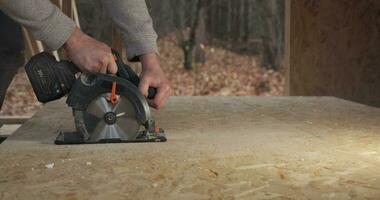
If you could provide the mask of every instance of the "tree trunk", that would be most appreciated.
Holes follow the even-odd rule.
[[[203,46],[206,43],[207,39],[206,25],[207,17],[208,17],[206,11],[207,13],[207,6],[210,5],[205,2],[201,7],[199,13],[199,21],[196,34],[196,41],[194,53],[194,61],[197,63],[204,63],[206,60],[205,56],[205,52]],[[202,1],[204,0],[199,0]]]
[[[264,49],[263,54],[263,62],[264,66],[270,68],[277,69],[281,66],[282,62],[282,58],[283,38],[281,28],[281,23],[279,18],[278,9],[278,0],[263,0],[264,7],[267,14],[265,20],[265,33],[266,33],[263,37],[263,45]]]
[[[178,5],[178,3],[172,5],[176,12],[174,19],[175,24],[177,29],[176,34],[177,32],[177,40],[182,49],[183,53],[183,65],[185,69],[190,70],[192,69],[193,61],[194,48],[197,43],[197,30],[199,25],[201,9],[203,8],[202,0],[196,0],[195,5],[191,5],[192,1],[190,3],[189,1],[185,2],[184,7],[188,10],[180,10],[179,8],[174,8],[174,6],[181,7],[182,4]],[[184,22],[184,19],[182,11],[187,11],[185,15],[190,19],[188,23]],[[186,26],[189,24],[189,27]],[[185,28],[185,30],[182,29]]]
[[[191,70],[193,68],[192,63],[193,65],[193,48],[189,48],[189,45],[188,47],[187,45],[188,48],[184,47],[182,48],[184,57],[184,61],[183,64],[185,69],[187,70]]]

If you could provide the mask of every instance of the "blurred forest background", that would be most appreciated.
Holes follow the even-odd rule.
[[[172,84],[175,95],[251,96],[283,95],[285,81],[283,69],[284,45],[284,7],[285,1],[280,0],[148,0],[147,4],[154,23],[154,27],[159,36],[158,44],[160,52],[162,66]],[[102,8],[100,1],[77,0],[78,11],[82,30],[94,37],[110,44],[111,38],[112,23],[107,14]],[[21,71],[15,78],[10,87],[2,109],[2,115],[26,115],[31,114],[41,106],[35,99],[34,95],[25,73]],[[141,70],[138,63],[130,63],[138,72]]]

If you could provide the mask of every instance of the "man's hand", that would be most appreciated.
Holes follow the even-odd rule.
[[[154,53],[151,53],[140,56],[140,60],[142,65],[142,72],[140,76],[140,80],[139,89],[144,96],[148,96],[148,88],[153,87],[157,88],[157,93],[154,99],[150,101],[150,105],[155,108],[158,109],[162,107],[171,94],[171,89],[170,84],[160,66],[160,63],[158,55]]]
[[[87,35],[77,28],[71,35],[64,45],[64,49],[66,50],[68,58],[75,64],[83,71],[88,71],[95,72],[117,74],[117,67],[110,47],[105,44],[94,39]]]

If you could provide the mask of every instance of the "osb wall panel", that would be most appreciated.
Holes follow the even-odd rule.
[[[335,96],[371,105],[380,106],[380,0],[291,0],[290,9],[290,44],[289,77],[289,91],[290,95],[328,95]]]

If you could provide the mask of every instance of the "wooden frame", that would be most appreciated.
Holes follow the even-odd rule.
[[[290,72],[291,68],[290,63],[290,39],[291,31],[290,33],[291,26],[290,28],[291,12],[291,0],[285,0],[285,35],[284,40],[285,38],[284,58],[285,76],[285,82],[284,95],[290,96]]]

